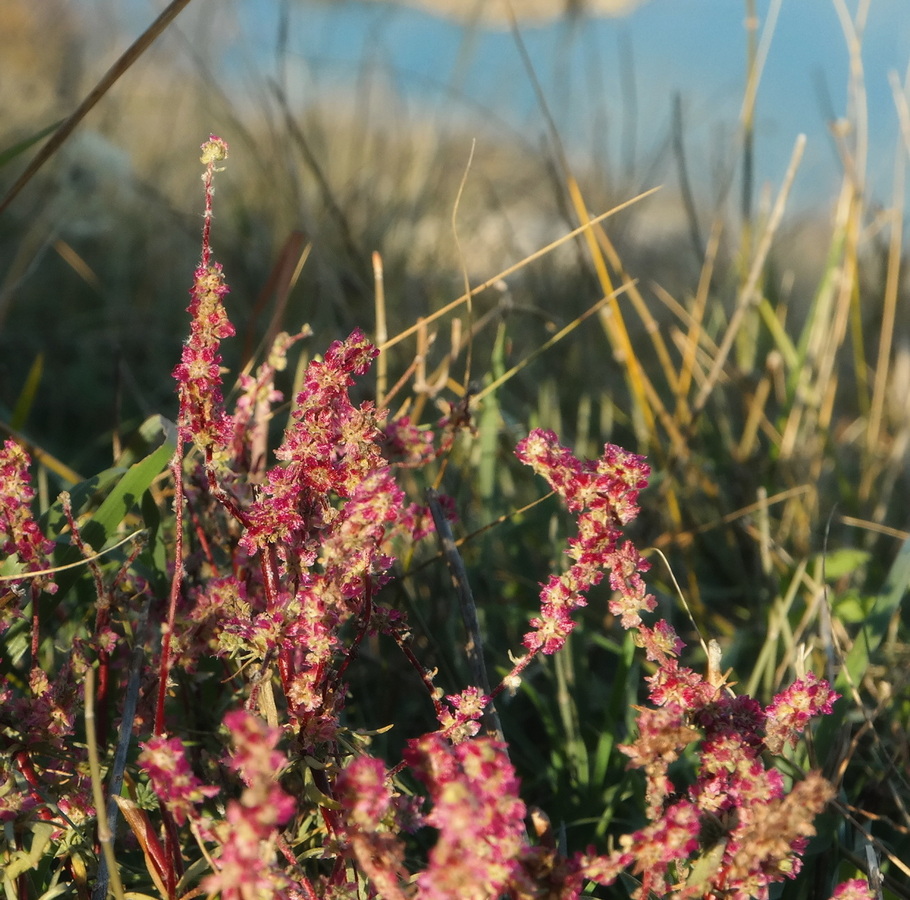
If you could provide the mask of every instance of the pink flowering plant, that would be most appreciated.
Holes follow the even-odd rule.
[[[281,334],[259,370],[240,379],[233,413],[225,408],[221,343],[235,333],[224,306],[229,287],[211,249],[213,179],[229,149],[214,136],[203,145],[205,209],[201,258],[190,294],[190,333],[175,371],[179,404],[175,433],[164,429],[174,517],[163,516],[151,488],[161,467],[160,449],[133,467],[95,513],[64,498],[41,525],[33,514],[27,454],[12,441],[0,453],[0,530],[9,594],[1,612],[8,677],[1,689],[0,803],[7,896],[32,897],[67,883],[78,897],[104,896],[108,888],[176,897],[426,900],[597,896],[619,888],[637,898],[765,898],[799,873],[818,818],[835,796],[830,782],[792,753],[814,719],[829,714],[838,695],[810,671],[764,705],[734,687],[713,665],[704,673],[683,664],[684,645],[642,580],[649,566],[622,532],[635,518],[650,472],[644,458],[609,444],[596,460],[580,460],[550,431],[535,429],[515,448],[518,460],[546,480],[574,518],[577,531],[567,544],[568,567],[545,582],[518,655],[510,654],[497,683],[462,684],[446,695],[437,669],[421,662],[418,631],[392,600],[396,561],[435,540],[433,510],[406,497],[400,475],[433,466],[470,420],[458,407],[433,431],[352,396],[380,351],[357,329],[307,365],[272,465],[268,465],[267,426],[283,397],[275,384],[289,349],[309,333]],[[599,846],[567,848],[543,810],[528,807],[507,734],[496,717],[496,702],[517,691],[535,664],[563,650],[593,592],[607,588],[609,612],[644,654],[647,692],[621,753],[643,799],[638,824]],[[401,736],[399,751],[379,752],[388,722],[352,723],[352,672],[378,647],[403,659],[428,713],[424,727]],[[140,509],[146,541],[108,563],[96,553]],[[53,572],[55,555],[83,561],[91,578],[63,583]],[[866,882],[853,879],[834,892],[841,900],[874,897]],[[429,504],[451,517],[452,502],[433,496]],[[101,744],[100,766],[90,752]]]

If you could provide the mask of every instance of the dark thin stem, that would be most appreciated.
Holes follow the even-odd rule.
[[[210,445],[206,450],[205,469],[208,487],[213,497],[224,506],[233,518],[246,527],[248,523],[248,518],[244,511],[239,507],[235,500],[217,481],[215,465],[213,459],[213,450]]]
[[[431,488],[425,493],[439,539],[449,568],[467,634],[465,650],[474,683],[481,688],[487,697],[491,697],[491,690],[483,654],[483,645],[475,603],[464,565],[436,491]],[[495,735],[500,741],[504,741],[501,723],[492,700],[484,711],[483,719],[486,732]]]
[[[276,610],[279,599],[279,586],[277,572],[277,561],[274,545],[268,544],[260,550],[261,567],[263,578],[263,585],[267,611]],[[295,706],[290,701],[290,692],[293,669],[291,651],[287,646],[282,645],[278,650],[277,661],[282,688],[288,701],[289,711],[293,712]]]
[[[430,674],[417,658],[408,644],[408,636],[401,632],[396,631],[391,633],[402,653],[418,674],[425,686],[433,703],[437,719],[445,711],[437,696],[437,690]]]
[[[138,623],[131,661],[129,679],[124,704],[117,746],[111,770],[108,792],[107,813],[108,827],[112,835],[116,835],[119,809],[115,799],[121,792],[137,706],[144,653],[145,635],[151,598],[144,605]],[[104,900],[107,894],[107,887],[109,876],[106,856],[102,856],[92,900]]]
[[[701,264],[705,257],[705,248],[700,229],[695,201],[689,176],[685,152],[682,102],[680,94],[676,92],[674,96],[673,109],[673,126],[672,130],[674,155],[676,161],[680,188],[688,225],[690,238],[697,263]]]

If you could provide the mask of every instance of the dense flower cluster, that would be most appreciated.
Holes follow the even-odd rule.
[[[403,466],[419,467],[425,465],[438,455],[434,445],[434,433],[431,429],[418,427],[408,416],[402,416],[387,423],[383,430],[384,451],[387,458]]]
[[[290,880],[275,867],[274,862],[279,830],[292,816],[296,808],[296,801],[286,794],[277,782],[277,776],[287,763],[285,756],[275,749],[281,735],[279,729],[269,727],[260,719],[242,710],[229,713],[224,719],[236,750],[227,763],[241,778],[246,786],[239,800],[229,801],[224,821],[214,827],[215,835],[221,843],[221,852],[216,862],[217,871],[203,882],[203,888],[211,893],[220,892],[224,900],[251,900],[258,897],[277,895]]]
[[[794,877],[801,869],[801,855],[814,831],[813,821],[833,797],[833,788],[815,771],[788,789],[779,770],[767,767],[762,755],[766,749],[779,754],[785,740],[793,741],[813,717],[829,712],[837,695],[820,678],[801,679],[764,709],[751,697],[734,695],[725,685],[681,665],[676,657],[682,644],[665,621],[652,628],[638,626],[639,637],[649,657],[660,666],[648,679],[653,709],[643,709],[638,716],[638,736],[633,742],[620,748],[645,775],[647,808],[653,825],[626,838],[621,851],[605,859],[589,860],[585,866],[586,876],[605,884],[613,881],[626,865],[643,878],[642,898],[650,891],[661,896],[672,892],[682,873],[694,878],[694,896],[705,889],[741,900],[768,898],[771,884]],[[691,748],[697,748],[696,780],[687,786],[674,783],[669,774],[672,764]]]
[[[51,564],[49,560],[54,548],[54,542],[46,538],[42,533],[32,513],[31,504],[35,496],[29,474],[30,459],[25,450],[15,441],[7,440],[0,449],[0,553],[5,558],[13,557],[18,560],[24,572],[36,572],[48,569]],[[57,588],[51,575],[43,575],[11,584],[19,586],[30,584],[34,597],[42,590],[54,593]]]
[[[803,678],[798,680],[784,691],[776,695],[766,712],[767,718],[765,744],[772,753],[781,753],[788,744],[794,747],[809,721],[817,716],[831,713],[833,702],[836,698],[826,682],[810,672]]]
[[[188,311],[191,316],[190,335],[183,349],[180,363],[173,373],[177,381],[180,406],[178,426],[182,440],[194,442],[200,449],[209,451],[223,448],[230,440],[231,424],[224,411],[221,387],[221,358],[219,350],[220,342],[236,333],[224,309],[223,298],[229,292],[220,263],[211,262],[210,232],[212,213],[213,177],[217,170],[216,163],[227,158],[227,144],[213,135],[203,144],[201,161],[206,165],[205,182],[206,204],[204,224],[202,258],[195,272]]]
[[[143,770],[147,772],[160,802],[167,805],[177,825],[182,825],[187,819],[197,817],[196,807],[208,797],[218,796],[219,788],[204,785],[194,774],[186,757],[186,750],[180,738],[169,738],[161,736],[154,736],[141,745],[143,749],[138,761]]]
[[[311,334],[311,329],[306,326],[295,334],[279,333],[275,338],[266,359],[258,366],[254,376],[242,371],[238,376],[239,393],[232,418],[234,432],[232,442],[233,458],[230,463],[233,470],[249,472],[251,479],[255,481],[264,468],[268,449],[268,427],[273,406],[283,400],[283,393],[275,388],[275,375],[287,368],[287,353],[293,345]]]
[[[270,469],[258,497],[247,511],[247,525],[242,544],[251,553],[274,544],[287,563],[287,548],[292,546],[305,565],[314,563],[320,533],[331,524],[335,512],[328,502],[331,495],[349,498],[368,474],[385,465],[376,442],[379,434],[375,410],[370,402],[355,408],[350,401],[347,390],[354,383],[352,375],[364,373],[377,352],[360,331],[356,331],[345,341],[336,341],[327,351],[323,361],[310,362],[283,442],[274,455],[285,463]]]
[[[871,890],[868,882],[862,879],[851,879],[837,886],[831,900],[875,900],[876,896],[875,892]]]
[[[537,429],[519,444],[515,452],[520,460],[545,477],[551,486],[565,501],[570,511],[577,514],[578,536],[570,540],[569,555],[575,562],[562,576],[552,576],[541,592],[541,614],[530,622],[535,630],[525,635],[523,644],[531,654],[541,651],[549,655],[560,649],[574,626],[570,613],[586,604],[584,593],[601,582],[605,569],[610,572],[611,586],[637,608],[652,608],[654,599],[647,597],[639,573],[647,567],[630,544],[620,545],[621,527],[637,515],[637,494],[646,484],[650,470],[643,458],[613,445],[607,445],[602,456],[597,461],[578,461],[553,432]]]
[[[396,810],[387,772],[381,760],[367,756],[361,756],[352,760],[338,775],[335,786],[338,799],[345,814],[345,838],[346,852],[355,859],[380,896],[389,900],[406,900],[405,886],[409,873],[405,865],[405,845],[399,836]]]
[[[794,744],[812,718],[830,712],[836,696],[827,683],[811,674],[777,696],[766,709],[750,697],[734,695],[713,673],[703,676],[678,662],[684,644],[666,619],[649,626],[641,618],[657,606],[640,576],[648,567],[630,542],[621,542],[620,528],[637,515],[637,492],[645,486],[649,469],[642,458],[609,444],[599,461],[578,461],[552,432],[537,430],[517,446],[517,456],[545,478],[577,516],[579,535],[571,540],[568,554],[574,561],[564,576],[552,576],[541,593],[542,611],[524,642],[530,653],[559,650],[573,626],[571,613],[585,602],[582,594],[608,573],[614,594],[609,607],[658,669],[648,680],[653,707],[639,711],[637,739],[621,749],[645,776],[649,826],[622,839],[619,850],[605,857],[588,856],[577,861],[585,877],[609,885],[628,867],[643,880],[637,897],[670,895],[686,884],[680,896],[724,895],[740,900],[768,897],[771,884],[797,875],[814,819],[832,797],[832,789],[818,773],[810,773],[788,791],[782,775],[763,761],[763,750],[780,753],[786,744]],[[670,778],[670,767],[692,748],[697,748],[697,775],[692,785],[679,785]]]
[[[428,866],[418,877],[421,900],[447,900],[455,896],[475,900],[498,897],[519,874],[519,858],[526,841],[524,826],[525,807],[518,795],[518,783],[504,745],[490,738],[478,737],[454,746],[439,734],[431,734],[410,743],[404,758],[427,787],[433,805],[425,820],[440,833],[431,853]]]

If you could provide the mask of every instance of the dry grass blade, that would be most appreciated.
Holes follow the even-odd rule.
[[[288,235],[264,285],[261,289],[247,325],[242,355],[243,372],[247,375],[251,371],[256,357],[271,347],[285,320],[288,301],[309,255],[312,245],[308,243],[303,232],[294,230]],[[274,295],[275,299],[275,306],[265,334],[259,343],[258,350],[253,351],[254,332],[253,325],[262,313],[269,299]]]
[[[117,900],[124,900],[124,892],[113,849],[113,836],[108,823],[97,744],[95,712],[94,708],[95,670],[90,665],[85,674],[85,701],[84,714],[88,755],[94,804],[98,813],[97,824],[98,840],[101,846],[107,870],[106,877],[99,876],[93,900],[103,900],[107,893],[107,878]]]
[[[59,127],[48,140],[0,202],[0,212],[4,211],[26,185],[63,144],[78,125],[127,70],[131,67],[189,3],[191,0],[173,0],[168,6],[110,68],[77,108]]]
[[[376,344],[380,346],[386,342],[388,335],[387,328],[386,305],[384,289],[384,276],[382,258],[378,251],[374,251],[372,255],[372,264],[374,276],[375,339]],[[388,354],[380,354],[377,360],[377,378],[376,394],[378,398],[386,398],[388,389]]]
[[[464,304],[472,297],[476,296],[512,274],[524,268],[532,262],[543,257],[558,247],[572,240],[579,235],[584,233],[599,223],[656,192],[660,188],[653,188],[635,196],[585,223],[512,265],[470,290],[470,297],[464,294],[428,316],[422,317],[412,326],[403,330],[380,346],[379,350],[383,352],[405,339],[427,325]]]
[[[705,258],[701,268],[699,280],[691,310],[687,311],[674,300],[673,306],[681,317],[681,321],[688,321],[689,326],[682,352],[682,359],[676,383],[677,397],[677,420],[682,424],[688,424],[692,417],[688,399],[693,379],[698,348],[702,342],[709,339],[704,329],[704,318],[707,307],[710,290],[719,252],[723,230],[723,222],[719,217],[713,227],[707,245]],[[664,302],[672,299],[667,292],[659,288],[657,293],[664,296]]]
[[[806,143],[806,135],[800,135],[795,144],[785,178],[772,211],[769,221],[758,247],[747,279],[739,293],[736,306],[707,378],[695,401],[694,411],[697,415],[703,410],[721,374],[734,343],[737,334],[745,319],[745,315],[756,299],[755,294],[757,284],[765,265],[773,238],[781,222],[786,204]]]
[[[631,284],[622,284],[608,295],[603,297],[591,306],[584,312],[566,325],[510,369],[487,385],[473,397],[477,402],[496,390],[545,352],[551,348],[573,331],[586,320],[596,313],[600,312],[605,306],[630,288]]]
[[[867,450],[871,456],[882,446],[882,433],[885,405],[891,371],[891,356],[894,339],[901,274],[906,163],[906,155],[910,148],[910,108],[906,92],[892,72],[891,87],[900,124],[902,139],[895,154],[892,197],[893,205],[889,215],[890,233],[879,341],[866,440]],[[869,465],[864,468],[859,494],[863,499],[870,496],[877,467]]]
[[[617,356],[625,365],[630,387],[637,409],[644,418],[647,443],[655,444],[654,415],[644,387],[644,374],[634,350],[618,306],[614,301],[602,315],[602,322]],[[585,236],[598,279],[605,295],[610,296],[613,292],[613,285],[603,256],[597,243],[595,231],[585,231]],[[582,222],[590,220],[577,182],[570,177],[569,190],[577,215]]]

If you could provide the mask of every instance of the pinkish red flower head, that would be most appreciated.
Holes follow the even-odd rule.
[[[210,240],[212,213],[213,179],[217,162],[227,158],[227,143],[213,135],[202,146],[202,161],[206,166],[204,177],[206,203],[204,217],[201,261],[195,272],[188,311],[191,317],[190,335],[184,346],[181,359],[173,374],[178,383],[179,410],[178,427],[182,441],[195,443],[200,449],[208,453],[223,454],[231,439],[232,425],[223,408],[221,385],[221,370],[220,341],[235,334],[224,308],[223,298],[229,291],[220,264],[211,262],[212,254]]]
[[[638,512],[637,499],[639,490],[646,486],[649,469],[644,458],[607,444],[602,457],[593,461],[578,461],[567,448],[561,446],[554,432],[537,429],[517,445],[516,456],[545,478],[553,489],[562,496],[570,510],[577,514],[578,535],[570,540],[568,555],[576,561],[563,576],[552,576],[541,592],[541,614],[530,622],[535,630],[525,635],[523,642],[530,655],[540,652],[551,654],[559,650],[574,627],[572,613],[586,604],[584,594],[602,580],[604,572],[610,572],[611,585],[621,598],[611,604],[611,610],[622,616],[625,625],[631,627],[641,621],[638,612],[653,609],[654,601],[646,592],[639,573],[647,570],[647,564],[629,543],[620,546],[621,527],[633,519]]]
[[[189,818],[196,818],[198,814],[196,808],[205,798],[217,796],[220,792],[218,787],[204,785],[193,773],[186,756],[185,748],[181,739],[156,736],[141,745],[143,749],[138,761],[140,765],[148,774],[159,801],[169,809],[177,824],[181,825]]]
[[[786,745],[794,746],[810,720],[820,715],[830,714],[839,695],[831,689],[826,681],[809,672],[805,677],[796,681],[788,688],[776,696],[766,710],[767,721],[765,742],[771,753],[780,754]]]
[[[37,572],[51,567],[50,557],[54,549],[54,543],[43,535],[32,512],[31,505],[35,495],[29,474],[30,458],[24,449],[13,440],[7,440],[0,449],[0,553],[4,557],[17,557],[26,572]],[[43,575],[29,581],[33,589],[54,592],[58,589],[51,575]]]
[[[191,316],[190,336],[183,348],[181,362],[174,370],[174,377],[177,381],[180,406],[178,425],[183,441],[193,441],[200,449],[215,452],[223,451],[231,441],[232,424],[223,407],[220,344],[221,340],[234,334],[234,329],[227,317],[222,300],[229,290],[224,280],[220,264],[215,263],[206,267],[197,269],[188,310]]]
[[[333,514],[328,502],[331,495],[349,498],[369,474],[386,466],[376,442],[379,435],[376,412],[369,402],[355,408],[348,397],[348,389],[354,382],[352,375],[364,373],[378,352],[358,329],[345,342],[337,341],[330,346],[323,361],[310,362],[292,417],[276,455],[284,463],[269,470],[260,494],[248,511],[248,524],[242,543],[250,554],[271,543],[305,550],[309,539],[327,527]]]
[[[427,823],[439,830],[437,841],[430,854],[428,867],[418,876],[421,900],[449,900],[453,897],[496,898],[519,872],[519,858],[526,844],[524,824],[525,807],[518,795],[518,782],[504,745],[488,737],[476,737],[454,746],[437,732],[411,742],[405,753],[405,759],[428,790],[432,807],[426,817]]]
[[[876,900],[876,894],[870,887],[867,881],[863,879],[853,879],[844,882],[837,886],[832,896],[831,900]]]

